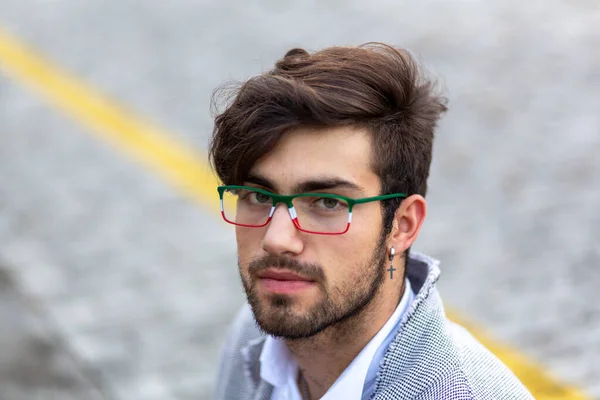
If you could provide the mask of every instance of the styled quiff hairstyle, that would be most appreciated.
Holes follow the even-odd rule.
[[[303,127],[323,128],[345,126],[364,128],[372,137],[372,169],[380,177],[382,194],[402,192],[410,195],[415,194],[426,195],[434,134],[439,118],[446,109],[446,100],[435,92],[436,83],[426,78],[416,62],[406,50],[398,49],[382,43],[368,43],[357,47],[332,47],[311,54],[303,49],[292,49],[268,71],[234,87],[223,86],[213,95],[213,106],[215,110],[217,101],[225,99],[228,104],[222,112],[216,112],[214,129],[209,152],[210,160],[220,180],[226,185],[242,184],[253,165],[262,157],[272,151],[282,136],[294,128]],[[384,235],[388,235],[401,198],[382,202]]]

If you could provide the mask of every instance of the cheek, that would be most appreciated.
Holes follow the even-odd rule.
[[[236,232],[235,230],[236,237],[238,256],[240,263],[245,268],[252,258],[260,253],[262,237],[261,229],[255,228],[236,227]]]
[[[346,233],[344,238],[337,238],[337,240],[333,240],[324,246],[324,253],[321,263],[326,268],[326,272],[330,288],[337,287],[347,286],[360,283],[366,278],[365,274],[372,269],[371,260],[379,238],[378,234],[373,234],[370,232],[360,232],[358,229],[353,232]]]

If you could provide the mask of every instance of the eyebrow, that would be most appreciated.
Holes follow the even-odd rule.
[[[319,190],[345,188],[363,192],[363,188],[354,182],[335,177],[324,177],[320,178],[312,179],[298,183],[293,188],[293,193],[302,193],[311,192]],[[274,192],[278,192],[275,184],[265,177],[258,174],[251,173],[246,177],[246,182],[256,184],[264,187]]]

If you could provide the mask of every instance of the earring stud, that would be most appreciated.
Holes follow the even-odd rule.
[[[393,279],[393,272],[397,270],[393,267],[393,260],[395,256],[395,251],[394,247],[391,247],[389,256],[390,266],[388,270],[386,270],[390,272],[390,279]]]

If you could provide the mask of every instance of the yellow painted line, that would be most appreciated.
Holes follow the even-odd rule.
[[[189,196],[215,210],[218,206],[218,197],[216,193],[217,180],[206,161],[206,155],[191,151],[188,146],[184,146],[174,141],[175,135],[165,132],[126,112],[91,88],[30,51],[17,40],[0,30],[0,67],[22,82],[36,91],[62,111],[70,115],[101,137],[150,167]],[[495,341],[482,330],[455,313],[449,313],[449,318],[464,326],[513,371],[532,392],[538,400],[555,400],[559,399],[580,400],[589,399],[580,390],[563,384],[545,371],[542,367],[511,348]]]
[[[167,133],[144,121],[134,117],[92,89],[32,52],[13,37],[0,29],[0,67],[25,84],[39,93],[58,108],[76,119],[104,139],[127,152],[150,167],[190,196],[214,209],[218,207],[217,180],[208,164],[201,161],[206,160],[206,154],[197,154],[173,140],[174,135]]]

